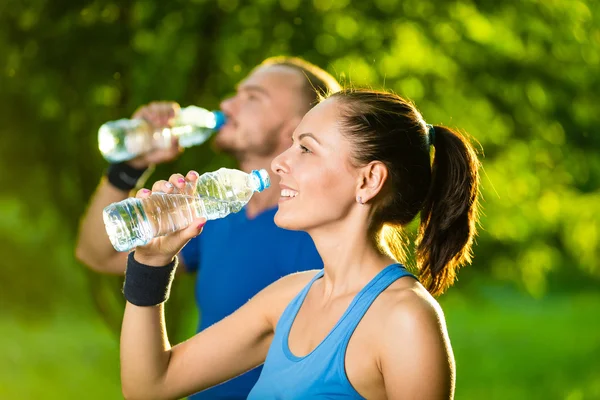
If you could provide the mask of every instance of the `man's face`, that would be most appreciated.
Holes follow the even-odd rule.
[[[236,94],[221,103],[221,108],[227,117],[227,122],[218,133],[215,140],[215,144],[219,150],[231,154],[240,160],[245,157],[252,156],[264,157],[275,156],[283,148],[289,146],[291,135],[302,117],[301,111],[303,78],[298,71],[288,67],[275,65],[259,67],[238,85]]]

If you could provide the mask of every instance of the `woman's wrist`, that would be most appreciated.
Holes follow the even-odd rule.
[[[126,299],[129,303],[142,307],[153,306],[164,303],[169,298],[171,284],[174,276],[177,265],[177,258],[173,257],[171,262],[157,266],[152,266],[139,261],[134,251],[128,257],[123,292]],[[145,258],[141,257],[142,261]]]
[[[175,256],[168,257],[168,256],[144,254],[143,250],[138,248],[133,254],[134,259],[139,263],[147,266],[154,267],[162,267],[167,265],[171,263],[175,260]]]

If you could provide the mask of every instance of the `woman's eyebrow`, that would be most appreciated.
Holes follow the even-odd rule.
[[[302,139],[304,137],[310,137],[319,144],[321,144],[317,138],[311,133],[303,133],[298,136],[298,140]]]

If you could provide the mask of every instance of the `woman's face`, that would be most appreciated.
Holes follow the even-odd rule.
[[[339,122],[340,117],[339,100],[330,98],[319,104],[306,114],[293,134],[292,146],[273,160],[271,169],[281,177],[280,186],[281,194],[275,220],[277,225],[286,229],[307,231],[313,228],[332,225],[342,220],[356,203],[355,196],[357,185],[358,170],[351,163],[351,144],[340,132]]]

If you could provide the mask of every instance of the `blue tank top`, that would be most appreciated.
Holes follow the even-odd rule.
[[[343,315],[322,342],[310,353],[303,357],[297,357],[290,351],[288,343],[289,332],[299,310],[312,284],[324,274],[323,270],[316,274],[306,287],[296,296],[286,308],[277,324],[274,337],[259,379],[249,395],[247,400],[288,399],[363,399],[350,383],[345,373],[345,356],[348,343],[355,329],[375,299],[392,283],[403,276],[415,277],[400,264],[392,264],[381,271],[356,295]]]
[[[186,266],[190,271],[197,271],[195,292],[198,308],[200,312],[198,331],[201,331],[225,318],[247,302],[261,290],[282,277],[295,272],[323,268],[323,263],[310,236],[306,232],[286,230],[278,227],[274,222],[277,206],[263,212],[252,219],[248,218],[245,208],[240,212],[231,214],[225,218],[208,221],[201,235],[191,240],[180,253]],[[242,400],[247,398],[248,394],[259,378],[262,367],[258,367],[235,378],[189,397],[190,400]]]

